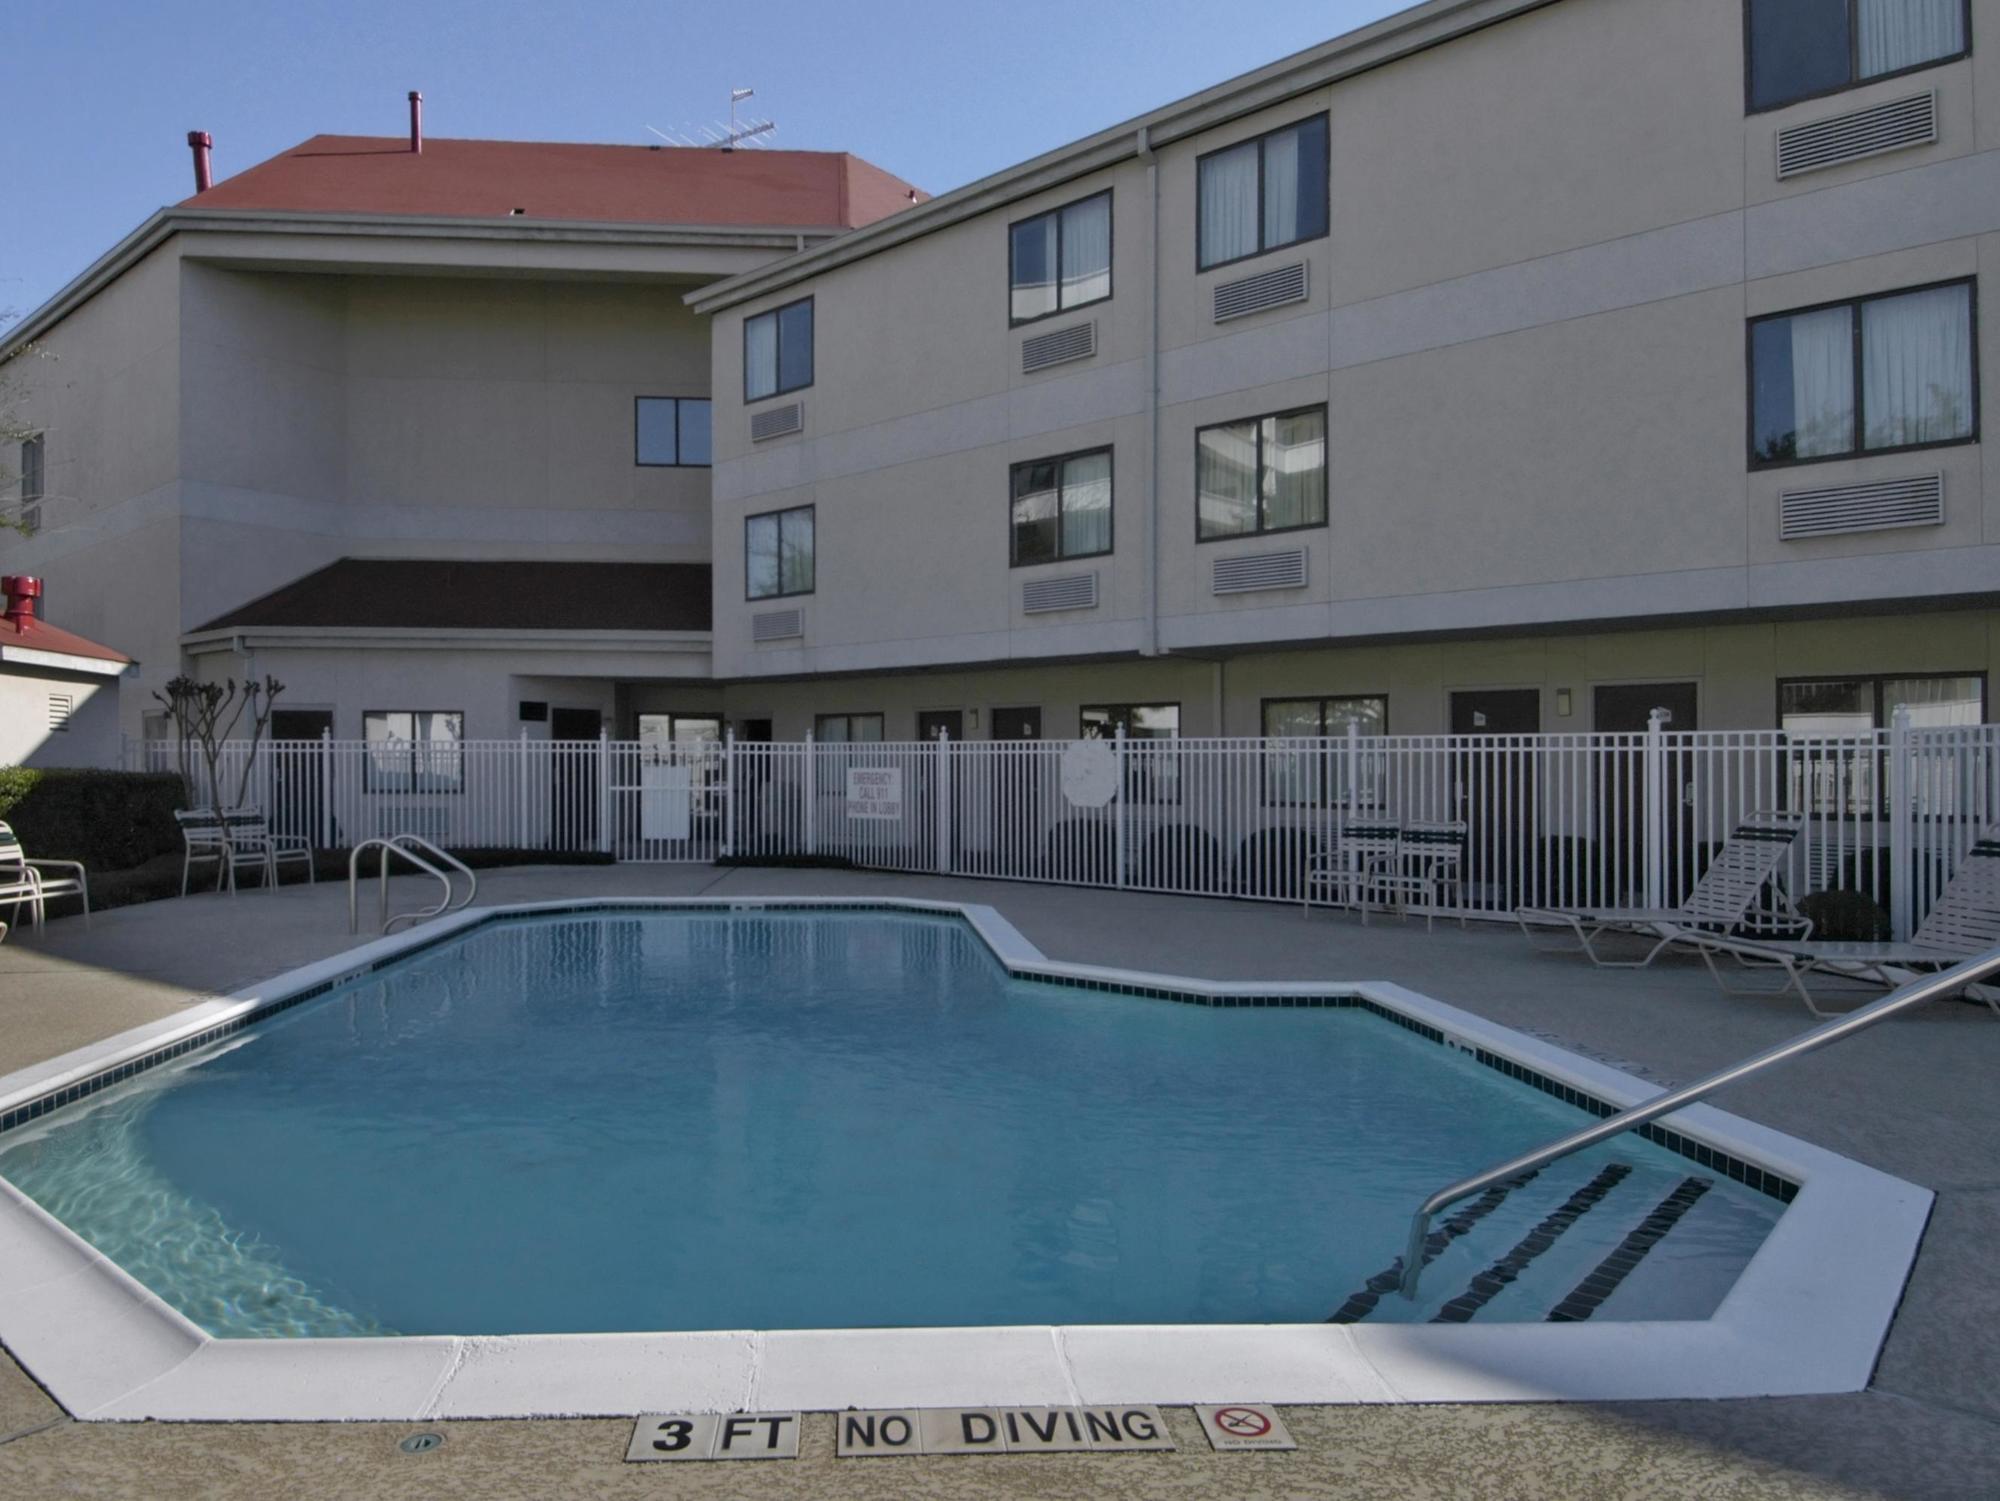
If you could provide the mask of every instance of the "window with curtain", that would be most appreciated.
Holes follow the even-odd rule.
[[[746,402],[809,387],[814,381],[813,298],[807,298],[749,318],[744,321],[744,390]]]
[[[1014,224],[1010,230],[1010,319],[1018,325],[1111,297],[1111,191],[1107,191]]]
[[[364,738],[367,749],[364,778],[368,791],[394,793],[456,793],[464,791],[463,746],[463,713],[458,711],[366,711],[363,716]]]
[[[1112,450],[1104,449],[1015,465],[1011,469],[1011,562],[1015,567],[1105,554],[1112,550]]]
[[[1931,730],[1982,724],[1985,719],[1986,676],[1982,673],[1890,675],[1780,681],[1779,688],[1779,727],[1796,740],[1787,762],[1788,805],[1823,814],[1867,812],[1886,809],[1888,774],[1874,748],[1843,747],[1833,737],[1864,735],[1890,726],[1898,709],[1907,709],[1913,730]],[[1924,777],[1919,752],[1919,773],[1913,780],[1920,813],[1942,815],[1958,812],[1956,779]]]
[[[1754,320],[1750,326],[1752,413],[1751,458],[1753,465],[1782,464],[1971,440],[1976,437],[1973,283],[1959,282]]]
[[[1345,798],[1349,786],[1348,775],[1351,770],[1362,785],[1372,784],[1371,762],[1356,768],[1344,742],[1351,729],[1362,736],[1381,736],[1386,730],[1387,698],[1381,694],[1265,700],[1262,709],[1262,734],[1269,740],[1302,739],[1337,742],[1296,748],[1267,747],[1264,758],[1264,790],[1266,803],[1322,804]]]
[[[1756,112],[1964,55],[1969,45],[1969,0],[1747,0],[1749,107]]]
[[[1198,164],[1198,268],[1205,270],[1327,234],[1328,222],[1328,120],[1324,114],[1200,157]]]
[[[746,599],[755,600],[813,593],[816,585],[815,539],[815,507],[806,506],[749,516],[745,522]]]
[[[824,714],[815,716],[814,737],[817,742],[834,744],[849,743],[878,743],[884,740],[884,716],[880,713],[859,713],[855,714]]]
[[[1314,407],[1201,428],[1197,432],[1197,478],[1198,538],[1203,541],[1326,525],[1327,515],[1326,452],[1326,407]]]
[[[635,418],[635,462],[641,467],[707,467],[711,465],[711,402],[706,398],[636,397]]]
[[[41,528],[41,504],[44,494],[44,468],[45,438],[39,434],[22,440],[19,451],[19,526],[24,533],[32,535]]]

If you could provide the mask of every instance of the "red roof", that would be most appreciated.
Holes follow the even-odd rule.
[[[504,218],[521,208],[526,219],[687,225],[853,228],[875,221],[928,196],[871,164],[847,153],[609,145],[426,138],[421,154],[409,151],[407,138],[320,135],[227,179],[180,205],[239,210]]]
[[[21,617],[0,615],[0,648],[13,648],[95,659],[128,665],[133,659],[109,648],[49,624],[38,617]]]

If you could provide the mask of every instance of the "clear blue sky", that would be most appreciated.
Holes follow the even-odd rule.
[[[212,132],[218,180],[317,133],[396,134],[406,129],[406,91],[424,91],[427,131],[438,136],[646,143],[648,123],[668,131],[725,116],[730,86],[756,86],[758,107],[777,119],[781,147],[850,150],[932,191],[942,191],[1398,10],[1408,0],[1259,0],[1218,9],[1212,0],[1130,0],[1107,6],[1045,0],[748,0],[739,4],[674,0],[449,0],[207,0],[169,5],[159,0],[6,0],[7,126],[0,133],[0,309],[28,312],[158,207],[192,192],[186,131]]]

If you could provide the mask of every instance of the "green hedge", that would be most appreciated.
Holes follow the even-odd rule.
[[[128,869],[181,848],[174,812],[182,803],[182,785],[178,775],[101,770],[0,767],[0,819],[10,823],[30,857],[79,860],[94,871]]]

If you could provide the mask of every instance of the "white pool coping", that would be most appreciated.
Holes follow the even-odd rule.
[[[1239,1325],[1053,1326],[324,1339],[217,1339],[207,1334],[0,1178],[0,1342],[75,1417],[92,1420],[402,1420],[905,1407],[1257,1401],[1290,1404],[1417,1403],[1715,1398],[1841,1393],[1865,1388],[1901,1295],[1934,1198],[1928,1190],[1711,1107],[1693,1105],[1661,1123],[1799,1184],[1798,1193],[1711,1318],[1702,1321],[1460,1325]],[[1224,995],[1358,995],[1622,1107],[1658,1094],[1658,1086],[1387,982],[1216,982],[1051,961],[991,906],[894,898],[575,899],[481,908],[373,942],[0,1079],[0,1112],[321,983],[354,977],[374,964],[501,916],[596,908],[889,908],[963,916],[1013,974]]]

